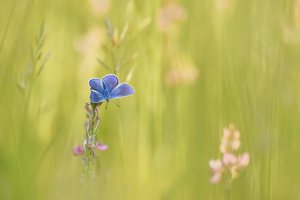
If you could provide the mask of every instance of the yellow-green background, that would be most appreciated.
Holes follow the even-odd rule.
[[[49,1],[35,0],[0,0],[0,199],[113,199],[173,199],[224,199],[223,185],[211,185],[209,181],[211,174],[208,164],[209,159],[220,157],[219,147],[222,128],[233,122],[241,133],[241,152],[248,151],[251,157],[250,165],[234,182],[230,190],[231,199],[268,200],[300,200],[300,112],[300,3],[296,0],[189,0],[176,2],[186,10],[186,19],[179,22],[167,33],[160,31],[157,25],[157,16],[166,1],[118,0],[111,1],[108,11],[97,16],[93,13],[89,0],[53,0]],[[110,55],[101,47],[109,41],[105,31],[105,18],[109,18],[111,22],[119,31],[128,23],[129,28],[122,46],[123,58],[137,57],[130,64],[132,75],[130,82],[137,94],[117,101],[121,108],[110,103],[107,110],[102,107],[100,113],[102,119],[98,137],[109,146],[109,150],[100,154],[96,179],[93,183],[80,182],[82,169],[81,158],[72,156],[72,148],[83,141],[85,115],[84,104],[89,101],[88,78],[101,77],[108,72],[95,59],[101,58],[110,64]],[[30,95],[26,98],[18,88],[18,84],[28,69],[31,49],[36,48],[35,39],[43,23],[47,37],[43,50],[44,54],[52,52],[41,74],[30,81]],[[192,83],[166,84],[165,78],[175,60],[181,69],[193,66],[198,72],[197,79]],[[96,30],[96,41],[92,40],[86,49],[79,52],[77,42],[91,30]],[[127,70],[119,73],[121,81],[126,81]]]

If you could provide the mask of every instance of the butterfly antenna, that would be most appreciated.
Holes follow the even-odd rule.
[[[120,107],[120,105],[114,101],[112,99],[111,102],[112,102],[118,107]]]

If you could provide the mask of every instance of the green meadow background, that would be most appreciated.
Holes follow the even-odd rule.
[[[209,181],[212,175],[208,165],[209,160],[220,158],[219,146],[223,128],[232,123],[241,131],[241,152],[249,152],[251,159],[249,165],[231,185],[229,199],[244,200],[300,200],[300,86],[300,0],[200,0],[163,1],[121,0],[53,0],[49,1],[35,0],[0,0],[0,199],[41,199],[45,200],[62,199],[148,200],[210,199],[221,200],[227,198],[222,184],[212,185]],[[109,145],[108,151],[100,152],[95,180],[91,182],[82,180],[82,165],[80,157],[73,156],[72,149],[83,141],[85,116],[84,104],[89,101],[88,79],[92,77],[101,77],[109,73],[117,73],[121,81],[129,82],[136,90],[135,95],[117,100],[120,108],[111,103],[100,107],[101,122],[98,136],[102,142]],[[168,19],[165,25],[160,24],[161,17]],[[174,6],[166,12],[168,5]]]

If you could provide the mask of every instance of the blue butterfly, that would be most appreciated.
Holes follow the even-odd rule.
[[[92,103],[100,103],[104,101],[108,101],[111,99],[120,98],[131,95],[135,93],[135,91],[132,86],[128,85],[130,84],[124,83],[118,84],[119,81],[117,76],[113,74],[108,74],[101,79],[97,78],[92,78],[89,80],[89,84],[91,88],[91,90],[90,99]]]

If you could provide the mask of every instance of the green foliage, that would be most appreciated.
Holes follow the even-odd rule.
[[[0,1],[0,162],[0,199],[173,199],[224,199],[230,195],[229,199],[260,199],[264,200],[299,199],[300,167],[299,155],[300,109],[300,67],[299,51],[300,47],[300,10],[298,0],[255,0],[249,1],[227,0],[179,1],[113,1],[99,0],[100,4],[93,0],[53,0],[49,1],[21,0],[17,1]],[[101,76],[116,72],[122,81],[129,81],[135,89],[136,95],[120,100],[120,108],[110,103],[107,109],[100,109],[101,123],[98,135],[101,141],[109,145],[109,149],[100,155],[94,182],[88,183],[81,181],[82,164],[81,159],[72,155],[72,149],[83,141],[85,130],[85,102],[89,101],[88,78]],[[208,165],[209,159],[220,157],[219,147],[222,129],[231,122],[241,131],[241,148],[251,155],[250,165],[239,176],[225,192],[223,186],[210,184],[211,173]]]

